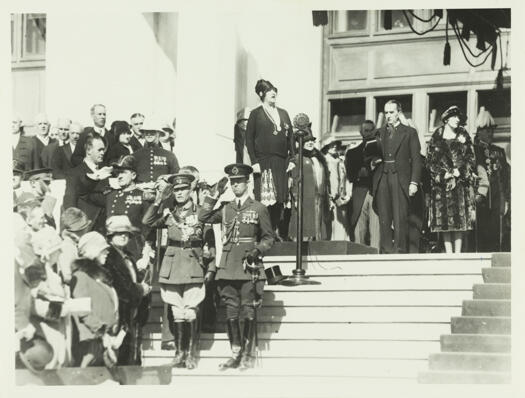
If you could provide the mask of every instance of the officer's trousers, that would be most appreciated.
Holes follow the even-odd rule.
[[[254,302],[258,307],[262,301],[264,286],[264,281],[257,281],[255,284],[255,292],[252,281],[248,280],[218,280],[217,284],[220,297],[226,308],[226,319],[254,319],[255,314],[254,307]]]

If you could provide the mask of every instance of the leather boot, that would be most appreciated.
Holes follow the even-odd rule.
[[[229,368],[237,368],[240,363],[242,352],[240,329],[239,319],[238,318],[234,319],[227,319],[227,330],[228,336],[230,343],[232,352],[232,356],[225,362],[219,365],[219,370],[225,370]]]
[[[240,365],[240,370],[245,370],[254,367],[256,358],[255,353],[255,334],[257,325],[255,319],[244,319],[243,342],[243,351],[241,360]]]
[[[185,365],[187,369],[193,369],[196,367],[195,350],[197,339],[197,320],[193,320],[188,322],[184,322],[186,332],[186,337],[187,341],[186,343],[185,350],[186,356]]]
[[[175,350],[175,355],[171,365],[174,367],[184,367],[184,360],[185,354],[183,345],[185,336],[184,329],[185,322],[174,322],[173,332],[174,336]]]

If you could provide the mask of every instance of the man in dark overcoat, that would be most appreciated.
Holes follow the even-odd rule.
[[[247,369],[254,366],[255,335],[257,326],[255,315],[256,307],[262,303],[264,283],[266,278],[263,263],[257,260],[274,244],[274,235],[268,211],[264,205],[250,198],[247,188],[249,176],[254,170],[249,166],[242,164],[232,164],[225,167],[235,197],[233,201],[215,209],[218,198],[225,190],[226,178],[219,181],[212,195],[205,198],[204,203],[199,213],[199,221],[205,223],[221,223],[223,233],[222,240],[223,244],[222,253],[216,276],[219,294],[226,307],[227,330],[232,352],[232,357],[220,365],[220,369],[235,368]],[[243,340],[241,342],[240,319],[244,320]],[[254,265],[250,270],[249,264]]]
[[[416,129],[402,124],[399,119],[399,115],[402,110],[399,102],[395,100],[389,100],[385,105],[385,116],[387,121],[386,125],[378,129],[376,136],[382,157],[371,160],[371,167],[375,168],[372,183],[372,192],[380,223],[380,253],[408,253],[408,231],[409,199],[415,195],[419,188],[422,166],[420,152],[420,143]]]

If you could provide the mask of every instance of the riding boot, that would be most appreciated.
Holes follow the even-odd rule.
[[[245,370],[254,367],[256,358],[255,353],[255,339],[256,327],[257,327],[255,319],[244,319],[243,342],[243,351],[241,360],[240,365],[240,370]]]
[[[239,319],[238,318],[234,319],[227,319],[227,331],[232,353],[232,355],[226,362],[219,364],[219,370],[225,370],[229,368],[237,368],[240,363],[242,352],[240,329]]]
[[[183,345],[185,336],[184,329],[185,322],[174,322],[173,332],[174,336],[175,350],[175,355],[171,365],[174,367],[184,367],[184,360],[185,354]]]
[[[194,320],[188,322],[184,322],[186,333],[187,342],[185,348],[186,358],[185,363],[187,369],[193,369],[196,367],[195,350],[197,339],[197,322],[194,318]]]

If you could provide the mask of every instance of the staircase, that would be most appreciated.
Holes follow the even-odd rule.
[[[510,253],[493,254],[492,267],[482,269],[483,283],[473,285],[473,300],[463,300],[462,315],[451,318],[451,334],[442,335],[440,340],[441,352],[429,355],[429,370],[419,374],[419,382],[424,383],[489,384],[511,383],[511,263]]]
[[[485,307],[479,304],[480,293],[484,299],[499,294],[509,293],[508,286],[493,285],[491,291],[482,278],[498,278],[497,271],[491,271],[491,254],[475,254],[450,255],[442,254],[420,255],[310,255],[303,260],[307,275],[322,284],[291,287],[266,285],[263,306],[259,313],[259,343],[261,362],[259,367],[245,372],[234,370],[219,372],[216,367],[229,356],[229,345],[224,328],[223,309],[219,311],[217,333],[201,335],[199,366],[196,370],[172,369],[173,382],[178,384],[203,382],[227,385],[234,380],[244,382],[262,377],[276,384],[291,377],[298,382],[321,381],[335,383],[346,381],[372,383],[379,381],[416,383],[421,372],[428,368],[429,355],[444,346],[453,348],[461,344],[461,337],[454,335],[440,341],[439,336],[454,331],[464,331],[476,324],[492,336],[479,335],[479,341],[467,339],[465,343],[473,348],[490,338],[494,352],[468,355],[504,355],[495,352],[509,344],[505,335],[510,319],[501,325],[486,320],[491,314],[507,317],[508,303],[492,301]],[[169,363],[174,351],[161,351],[161,335],[162,303],[158,289],[154,291],[153,303],[149,321],[145,328],[143,362],[144,366],[155,366]],[[295,258],[291,256],[273,256],[265,258],[265,266],[280,265],[283,275],[289,275],[295,266]],[[431,363],[438,361],[431,355]],[[469,300],[472,296],[474,285],[474,300]]]

